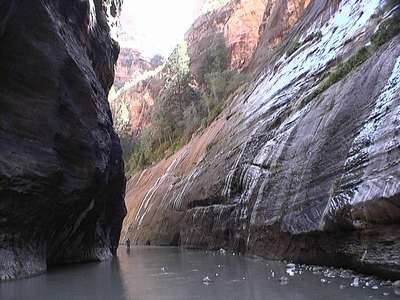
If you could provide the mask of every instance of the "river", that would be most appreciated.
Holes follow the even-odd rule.
[[[0,283],[0,299],[39,299],[43,300],[66,299],[169,299],[173,300],[188,299],[216,299],[220,300],[237,299],[280,299],[284,300],[337,299],[400,299],[388,283],[358,276],[349,272],[317,267],[299,266],[230,254],[224,251],[212,252],[188,250],[178,248],[136,247],[128,251],[122,247],[118,250],[118,258],[101,263],[93,263],[54,268],[42,275],[20,280]]]

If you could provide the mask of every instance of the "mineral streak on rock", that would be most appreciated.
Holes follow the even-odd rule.
[[[313,94],[335,65],[353,55],[357,49],[368,43],[371,36],[388,16],[383,11],[384,1],[350,0],[336,1],[316,0],[312,1],[271,1],[268,5],[278,5],[279,9],[271,9],[264,14],[265,24],[253,60],[248,66],[262,71],[255,81],[235,97],[231,103],[213,123],[197,135],[178,152],[131,178],[128,185],[126,200],[129,211],[123,227],[123,235],[138,244],[180,245],[188,247],[218,249],[222,248],[274,258],[283,258],[303,263],[337,265],[394,278],[400,278],[400,176],[399,172],[400,158],[399,121],[400,91],[399,73],[400,41],[398,36],[378,48],[375,53],[341,80],[317,94]],[[306,7],[304,12],[282,15],[282,10],[296,12],[296,7]]]
[[[119,139],[113,130],[111,114],[107,100],[107,94],[113,82],[115,64],[119,50],[118,45],[111,38],[108,23],[115,23],[120,5],[119,1],[109,0],[45,0],[41,1],[7,0],[0,3],[0,279],[11,279],[44,272],[48,265],[88,261],[96,261],[108,258],[115,252],[118,245],[121,226],[126,210],[123,202],[125,182]]]

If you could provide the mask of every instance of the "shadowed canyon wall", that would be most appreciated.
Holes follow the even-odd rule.
[[[135,244],[178,245],[187,247],[217,249],[222,247],[244,253],[251,253],[272,258],[285,258],[299,262],[343,266],[394,278],[400,278],[400,167],[399,113],[400,101],[400,41],[398,36],[387,38],[390,24],[398,24],[398,8],[388,9],[385,1],[349,0],[337,1],[315,0],[311,1],[267,1],[262,17],[257,45],[252,47],[254,54],[247,67],[249,71],[257,71],[258,76],[236,92],[233,100],[214,122],[193,137],[191,141],[176,153],[135,175],[129,180],[126,197],[128,212],[123,228],[123,239],[129,237]],[[212,26],[196,27],[201,32],[208,32],[209,28],[220,28],[215,21]]]
[[[114,254],[118,245],[121,225],[126,212],[124,198],[125,181],[120,141],[114,131],[107,95],[114,79],[114,67],[120,47],[111,39],[109,24],[115,25],[120,3],[113,0],[96,0],[90,1],[70,0],[42,1],[8,0],[0,3],[0,279],[11,279],[44,272],[48,265],[103,260]]]

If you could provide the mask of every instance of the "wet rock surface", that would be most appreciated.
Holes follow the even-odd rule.
[[[2,1],[0,5],[0,239],[0,279],[10,279],[31,275],[45,271],[48,265],[106,259],[116,252],[122,221],[126,211],[123,201],[125,184],[119,139],[113,130],[111,114],[107,100],[107,94],[113,82],[114,66],[119,50],[117,44],[111,39],[108,20],[113,23],[120,5],[119,1],[16,1]]]
[[[387,16],[381,13],[383,4],[379,1],[365,1],[345,0],[339,4],[326,1],[311,1],[304,15],[286,35],[281,44],[265,60],[262,74],[243,91],[238,94],[216,121],[198,135],[177,153],[131,178],[128,185],[126,200],[129,212],[124,222],[123,237],[130,237],[136,244],[179,245],[188,247],[218,249],[222,247],[271,258],[284,258],[303,263],[345,266],[364,272],[394,278],[400,278],[399,146],[400,62],[400,45],[398,37],[391,40],[377,50],[371,57],[342,80],[332,85],[317,96],[311,96],[321,80],[329,74],[336,61],[351,56],[360,45],[367,44],[370,36]],[[293,51],[287,51],[289,44],[297,41],[298,45]]]

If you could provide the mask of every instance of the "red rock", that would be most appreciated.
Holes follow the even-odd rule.
[[[150,59],[143,57],[141,53],[137,50],[133,48],[121,48],[120,54],[115,68],[115,77],[114,84],[119,88],[123,86],[127,82],[134,80],[143,74],[147,72],[155,69],[163,63],[163,59],[155,57],[154,59]]]

